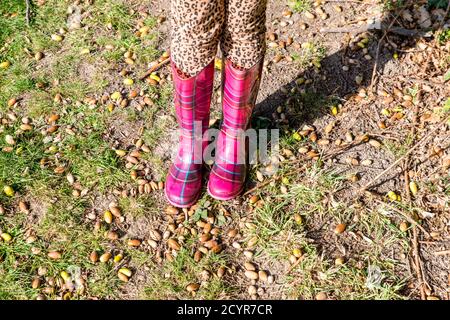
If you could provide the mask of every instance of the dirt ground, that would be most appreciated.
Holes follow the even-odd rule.
[[[267,31],[276,33],[278,39],[286,41],[291,36],[294,43],[317,42],[326,49],[326,55],[321,61],[321,74],[316,74],[314,67],[301,65],[295,61],[284,61],[273,63],[273,58],[280,54],[287,56],[296,49],[274,50],[269,48],[266,58],[267,62],[255,112],[256,116],[265,116],[271,118],[272,113],[289,99],[294,99],[291,90],[296,87],[295,82],[300,76],[312,80],[309,89],[325,101],[331,99],[341,102],[343,114],[337,120],[338,126],[328,138],[332,140],[343,138],[346,132],[352,132],[356,135],[366,133],[372,136],[390,139],[401,145],[405,143],[412,126],[419,126],[424,135],[439,119],[433,119],[430,124],[426,119],[429,114],[450,92],[448,86],[442,83],[437,60],[442,53],[433,52],[431,38],[405,38],[392,35],[382,44],[377,58],[378,39],[383,36],[382,32],[374,33],[365,53],[349,48],[349,33],[324,33],[319,30],[332,26],[346,26],[351,21],[373,18],[380,19],[386,24],[389,20],[388,14],[375,5],[336,1],[343,11],[337,15],[335,2],[325,3],[322,7],[329,16],[324,22],[319,19],[309,20],[300,14],[284,17],[282,13],[290,8],[281,1],[269,1],[267,13]],[[448,227],[448,179],[441,187],[445,194],[432,200],[414,199],[414,203],[422,205],[418,212],[432,212],[437,209],[441,214],[433,214],[424,221],[426,229],[438,235],[440,241],[421,241],[420,254],[424,259],[422,267],[428,284],[440,287],[443,295],[449,284],[448,259],[445,255],[436,257],[432,252],[444,250],[449,240]],[[357,191],[390,166],[397,158],[390,152],[373,148],[363,143],[325,162],[324,167],[346,175],[357,173],[361,179],[350,188],[345,188],[336,195],[350,201],[358,196]],[[390,126],[381,133],[377,124],[380,120],[380,110],[388,105],[390,99],[382,99],[385,92],[392,94],[392,88],[419,87],[420,102],[407,106],[408,122]],[[429,158],[431,149],[435,147],[448,148],[448,129],[444,125],[428,143],[424,143],[414,154],[422,155],[418,158],[414,157],[407,166],[416,179],[436,183],[439,161]],[[334,117],[327,111],[308,110],[312,106],[302,105],[299,118],[293,109],[296,121],[290,123],[290,128],[299,130],[306,124],[312,125],[320,132]],[[385,175],[371,190],[382,195],[394,189],[404,193],[404,176],[400,173],[406,168],[400,163]],[[327,221],[315,221],[308,234],[331,255],[338,250],[336,245],[331,244],[332,238],[321,232]],[[372,159],[374,164],[356,169],[345,161],[350,157],[361,160]],[[369,91],[375,61],[378,76],[375,95]],[[167,3],[157,4],[157,11],[164,15],[170,14]],[[351,58],[356,61],[350,71],[344,71],[342,67],[348,65]],[[358,246],[349,236],[347,247]],[[377,206],[369,199],[364,204],[368,207]],[[392,58],[398,47],[401,58]],[[302,23],[308,24],[306,30],[298,30]],[[364,79],[358,84],[354,79],[359,75]],[[365,60],[364,54],[370,54],[372,60]],[[414,272],[409,264],[408,272],[412,277]],[[220,113],[220,102],[213,106]],[[168,28],[163,27],[161,32],[167,34]],[[287,22],[287,27],[279,25],[282,21]],[[444,169],[443,174],[448,176],[448,169]],[[167,48],[168,40],[161,44]],[[420,133],[413,142],[420,140]],[[358,250],[368,250],[364,246]],[[406,142],[410,147],[413,141]]]

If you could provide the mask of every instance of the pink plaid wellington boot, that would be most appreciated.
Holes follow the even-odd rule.
[[[250,69],[236,68],[228,59],[225,63],[222,82],[223,84],[223,120],[221,129],[217,138],[215,161],[209,177],[208,188],[208,193],[214,198],[221,200],[229,200],[235,197],[241,193],[243,189],[247,171],[246,164],[246,154],[245,131],[249,126],[250,118],[255,104],[260,82],[262,67],[262,60]]]
[[[178,123],[180,128],[180,136],[177,156],[169,170],[165,186],[165,193],[169,203],[174,206],[183,208],[192,206],[197,200],[201,189],[202,179],[203,155],[203,150],[209,142],[203,140],[203,133],[207,130],[209,123],[210,105],[213,86],[214,70],[214,60],[209,65],[204,68],[200,73],[195,76],[187,78],[183,78],[180,74],[174,63],[172,61],[172,69],[174,88],[174,101]]]

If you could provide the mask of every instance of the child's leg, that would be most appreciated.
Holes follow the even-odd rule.
[[[213,60],[217,52],[217,48],[222,32],[223,26],[225,19],[225,11],[224,0],[171,0],[171,25],[172,29],[171,34],[171,57],[177,68],[187,75],[192,76],[197,74]]]
[[[215,162],[210,175],[208,185],[208,192],[212,197],[222,200],[232,199],[243,191],[246,174],[246,164],[245,131],[248,127],[253,108],[255,104],[261,78],[262,62],[265,50],[265,20],[266,0],[226,0],[227,6],[227,12],[226,23],[222,41],[222,50],[226,59],[223,75],[223,118],[222,127],[217,139],[216,147]]]
[[[267,0],[225,0],[226,10],[225,26],[221,41],[221,47],[225,57],[231,61],[237,66],[249,69],[261,60],[265,54],[266,14]]]
[[[224,11],[223,0],[171,0],[172,20],[172,38],[171,51],[174,91],[174,103],[180,131],[180,139],[177,154],[167,176],[165,191],[168,201],[173,205],[179,207],[189,207],[195,203],[200,193],[202,180],[202,157],[205,144],[202,138],[209,122],[210,103],[213,86],[214,70],[214,59],[224,20]]]

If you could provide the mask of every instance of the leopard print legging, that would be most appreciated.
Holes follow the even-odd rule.
[[[172,59],[179,70],[190,76],[194,76],[214,59],[219,42],[224,56],[235,64],[244,68],[250,68],[254,65],[264,56],[265,48],[265,25],[267,0],[171,0],[171,53]]]

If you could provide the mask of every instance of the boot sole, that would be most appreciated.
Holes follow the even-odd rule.
[[[187,204],[180,204],[176,203],[171,200],[170,199],[167,193],[167,191],[165,188],[164,191],[166,199],[172,206],[180,208],[188,208],[192,206],[197,202],[200,195],[200,191],[193,200]]]
[[[226,201],[231,200],[235,198],[241,194],[244,190],[245,186],[245,184],[243,185],[239,191],[235,194],[227,197],[223,197],[215,195],[211,192],[209,184],[208,183],[207,189],[207,193],[213,198],[222,201]]]

